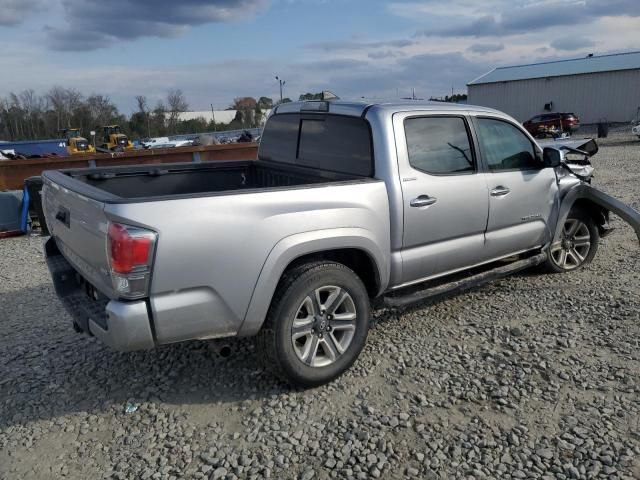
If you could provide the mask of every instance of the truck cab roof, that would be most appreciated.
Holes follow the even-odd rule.
[[[274,109],[274,114],[295,113],[328,113],[351,116],[360,117],[373,107],[377,110],[391,113],[401,111],[431,111],[472,112],[494,113],[504,115],[496,110],[490,108],[479,106],[441,102],[414,100],[399,100],[395,99],[390,101],[344,100],[319,100],[292,102],[278,105]]]

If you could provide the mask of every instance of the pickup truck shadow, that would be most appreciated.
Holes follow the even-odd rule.
[[[500,279],[490,281],[481,285],[472,286],[461,291],[455,292],[448,292],[432,298],[428,298],[421,301],[403,306],[386,306],[381,298],[374,301],[374,311],[383,312],[387,311],[396,312],[395,315],[374,315],[373,323],[383,323],[387,321],[395,319],[399,315],[407,313],[411,313],[433,307],[438,304],[454,298],[476,292],[480,292],[504,281],[509,281],[509,277],[518,277],[526,279],[532,277],[537,277],[541,275],[553,275],[544,272],[541,267],[537,266],[519,271]]]
[[[114,351],[88,335],[75,333],[71,326],[71,321],[48,284],[34,288],[0,294],[0,396],[0,427],[30,422],[39,419],[52,419],[77,412],[96,413],[112,409],[123,412],[128,404],[135,405],[149,401],[177,404],[214,404],[220,402],[233,402],[270,396],[291,389],[262,369],[252,339],[234,339],[225,343],[231,347],[231,355],[227,358],[220,357],[215,341],[197,341],[165,346],[149,351],[123,353]]]
[[[222,341],[195,341],[163,346],[153,350],[127,353],[116,352],[92,337],[74,332],[70,320],[49,283],[37,287],[0,294],[0,403],[0,428],[40,420],[52,420],[77,412],[98,413],[108,411],[123,413],[127,406],[150,402],[174,405],[209,405],[272,397],[290,391],[290,387],[263,369],[253,339],[233,339]],[[405,311],[427,308],[457,295],[446,296],[399,309]],[[232,352],[226,359],[219,354],[220,345],[228,345]],[[388,316],[375,314],[374,323],[385,322]],[[536,273],[527,271],[517,274],[527,276]]]

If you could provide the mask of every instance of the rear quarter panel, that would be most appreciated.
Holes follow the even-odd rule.
[[[209,338],[254,333],[263,320],[279,278],[289,261],[305,254],[331,247],[366,245],[373,251],[368,252],[378,266],[382,283],[388,281],[389,247],[389,207],[384,182],[371,180],[297,188],[124,204],[108,204],[104,210],[111,219],[149,228],[159,233],[152,279],[150,302],[158,343],[166,343],[194,338]],[[252,302],[251,325],[240,330]],[[250,302],[257,284],[260,288],[255,301]]]

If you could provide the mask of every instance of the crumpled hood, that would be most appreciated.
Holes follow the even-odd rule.
[[[598,152],[599,148],[596,141],[592,138],[585,138],[577,139],[570,137],[565,138],[537,140],[537,142],[542,148],[551,147],[559,150],[564,147],[580,150],[588,154],[589,158],[593,156]]]

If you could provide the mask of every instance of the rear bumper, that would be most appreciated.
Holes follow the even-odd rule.
[[[106,305],[107,326],[105,330],[93,320],[89,320],[89,331],[110,347],[122,351],[128,351],[155,348],[146,302],[142,301],[128,302],[111,301]]]
[[[56,292],[68,312],[72,317],[76,328],[96,337],[109,346],[119,351],[128,351],[153,348],[155,345],[147,302],[143,300],[126,302],[111,300],[98,292],[80,276],[58,250],[52,237],[45,245],[46,260],[50,271]]]

